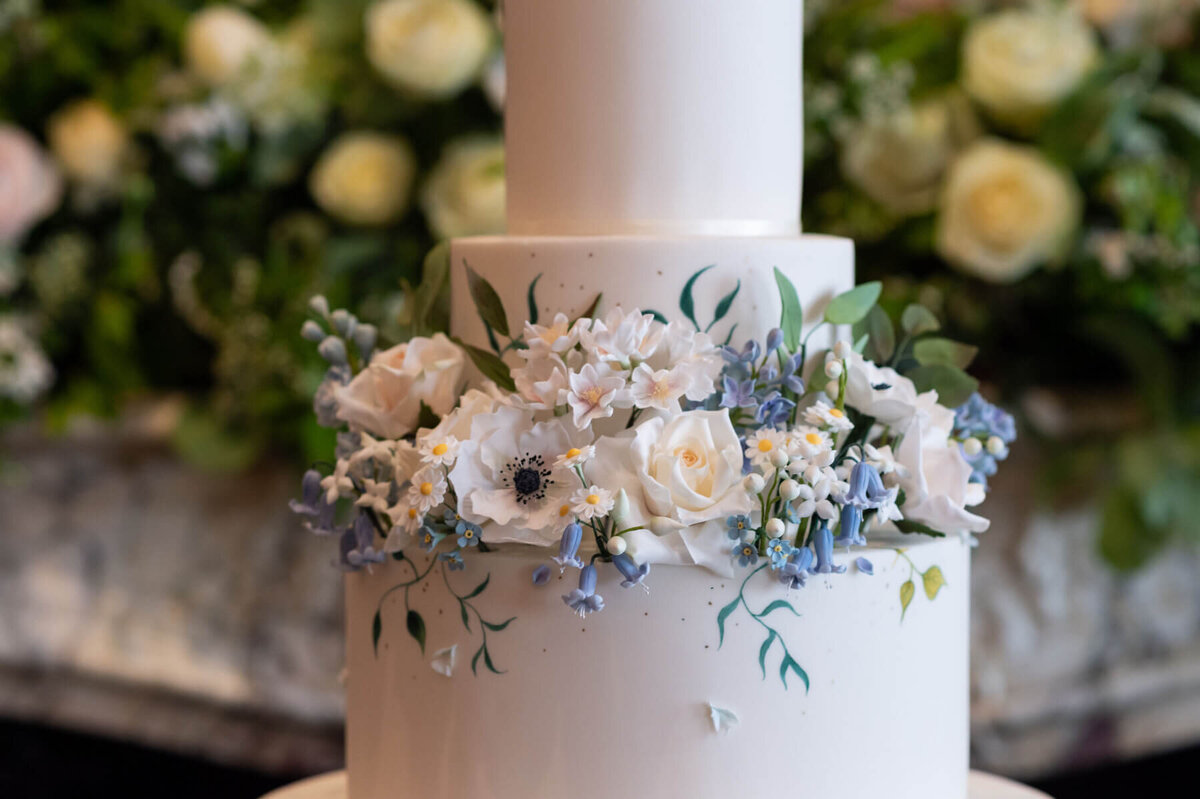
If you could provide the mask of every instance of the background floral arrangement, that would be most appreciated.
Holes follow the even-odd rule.
[[[723,639],[724,621],[744,603],[745,583],[764,571],[789,590],[803,587],[810,575],[842,573],[833,549],[866,546],[865,532],[883,528],[939,536],[983,532],[989,522],[967,509],[983,500],[989,477],[1015,437],[1013,419],[981,398],[965,370],[975,351],[938,333],[938,324],[926,308],[911,304],[902,315],[900,336],[878,304],[880,283],[864,284],[830,301],[822,322],[808,331],[794,285],[775,269],[783,310],[780,326],[740,349],[719,345],[697,323],[660,321],[654,314],[618,308],[597,314],[601,298],[574,321],[561,312],[546,324],[512,326],[495,290],[468,267],[468,282],[482,321],[491,332],[492,350],[479,349],[434,333],[377,352],[376,330],[318,296],[302,331],[330,366],[315,411],[321,423],[340,430],[332,468],[308,471],[293,509],[320,535],[337,537],[341,566],[349,571],[384,563],[390,556],[409,565],[413,576],[391,590],[417,587],[440,562],[444,572],[464,569],[464,557],[504,544],[557,546],[554,564],[580,570],[578,587],[561,598],[580,617],[605,608],[597,591],[597,568],[610,563],[627,589],[644,583],[654,564],[701,566],[726,577],[745,572],[740,595],[717,615]],[[783,652],[779,678],[809,680],[776,631],[754,615],[768,632],[759,665],[777,640]],[[828,326],[856,326],[856,343],[842,341],[809,359],[812,335]],[[926,569],[922,581],[931,600],[941,587],[940,569]],[[409,607],[408,630],[424,646],[424,621]],[[462,393],[470,360],[487,380]],[[534,585],[545,585],[552,576],[549,564],[540,565],[530,574]],[[898,588],[906,611],[916,591],[911,579]],[[486,647],[486,636],[474,661],[494,670]],[[858,573],[873,574],[873,563],[861,556],[854,563]]]

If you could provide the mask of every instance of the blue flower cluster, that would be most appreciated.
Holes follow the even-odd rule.
[[[1009,446],[1017,438],[1015,421],[1012,415],[987,401],[979,394],[975,393],[955,411],[955,437],[961,440],[976,439],[983,445],[975,452],[973,447],[963,446],[964,457],[972,468],[971,482],[982,484],[987,489],[988,478],[997,472],[997,462],[1007,459]]]
[[[755,341],[748,341],[740,351],[730,346],[723,347],[721,352],[726,364],[721,375],[722,389],[718,406],[730,409],[736,426],[740,429],[751,426],[777,428],[785,426],[792,420],[796,404],[796,398],[804,393],[805,384],[799,373],[802,366],[801,354],[788,355],[782,350],[783,332],[777,328],[769,332],[764,346]]]
[[[603,610],[605,606],[603,597],[596,593],[598,574],[596,566],[591,563],[585,565],[579,554],[583,528],[578,522],[567,525],[560,540],[559,553],[551,559],[564,571],[569,567],[580,569],[579,587],[562,596],[564,603],[581,617]],[[612,563],[622,578],[621,587],[628,588],[641,585],[650,572],[650,564],[638,564],[627,554],[623,552],[612,557]],[[551,579],[551,570],[546,564],[537,566],[532,575],[532,583],[537,586],[545,586]]]

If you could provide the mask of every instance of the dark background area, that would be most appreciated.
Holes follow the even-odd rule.
[[[0,721],[0,797],[7,799],[85,799],[96,796],[111,796],[123,799],[217,799],[252,799],[305,775],[271,775],[229,767],[122,742],[20,722]],[[1031,783],[1056,799],[1117,799],[1174,787],[1178,796],[1196,796],[1195,768],[1200,746],[1154,757],[1042,779]]]

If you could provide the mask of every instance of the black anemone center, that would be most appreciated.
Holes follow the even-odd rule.
[[[510,462],[505,468],[505,483],[513,489],[518,502],[525,504],[531,501],[544,499],[547,488],[554,484],[550,477],[551,471],[545,467],[543,456],[526,453]]]

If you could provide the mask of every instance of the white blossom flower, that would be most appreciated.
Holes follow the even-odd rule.
[[[354,504],[358,507],[374,511],[378,513],[386,513],[390,506],[389,497],[393,485],[392,481],[376,481],[368,478],[363,480],[363,490]]]
[[[419,440],[418,449],[422,462],[427,464],[447,467],[452,465],[456,457],[460,443],[458,439],[452,435],[436,436],[428,433]]]
[[[2,315],[0,319],[0,396],[8,397],[21,404],[29,404],[48,389],[54,380],[54,369],[35,340],[27,334],[20,323],[10,315]]]
[[[692,383],[692,375],[686,367],[679,367],[670,370],[666,369],[654,370],[643,362],[633,371],[631,391],[634,406],[638,408],[656,408],[666,411],[678,410],[679,400],[688,393]]]
[[[445,475],[440,468],[433,466],[426,466],[413,475],[406,499],[409,506],[416,509],[420,514],[425,514],[442,503],[445,498],[447,487]]]
[[[513,370],[511,374],[518,393],[533,409],[552,409],[565,404],[570,385],[570,373],[565,363],[559,355],[545,350],[536,350],[530,349],[521,353],[526,360],[526,365]]]
[[[797,473],[807,466],[812,465],[822,467],[831,465],[835,455],[832,442],[828,434],[816,427],[808,425],[801,425],[788,432],[785,437],[784,444],[790,455],[801,460],[792,471]]]
[[[351,461],[345,458],[337,459],[334,471],[321,480],[321,486],[326,492],[326,502],[330,504],[335,502],[341,497],[351,497],[355,489],[354,482],[349,476]]]
[[[575,346],[579,339],[579,324],[572,325],[566,315],[560,312],[556,314],[551,323],[545,326],[526,322],[523,335],[523,340],[528,346],[530,353],[536,353],[548,351],[561,354]]]
[[[842,432],[851,430],[853,425],[843,411],[822,400],[818,400],[815,404],[804,411],[804,420],[813,426],[828,428],[835,431]]]
[[[573,420],[576,427],[582,430],[589,426],[595,419],[611,417],[614,409],[612,404],[619,396],[618,392],[625,388],[625,377],[610,372],[605,368],[598,368],[590,363],[584,365],[581,370],[570,374],[569,380],[570,390],[567,396],[567,402],[573,412]]]
[[[615,505],[612,492],[594,485],[585,488],[581,487],[572,494],[570,499],[572,512],[581,520],[585,521],[607,516]]]
[[[752,465],[759,468],[767,475],[773,474],[775,469],[772,459],[775,453],[784,446],[784,435],[778,431],[768,428],[761,428],[753,433],[747,438],[744,452],[746,457]]]
[[[580,341],[588,355],[602,362],[612,362],[628,368],[632,363],[646,361],[656,352],[664,337],[666,326],[655,320],[653,316],[636,309],[627,314],[619,306],[609,311],[603,319],[594,319],[590,327],[584,326],[580,327]]]
[[[585,464],[593,458],[595,454],[595,446],[590,444],[579,447],[572,447],[557,457],[555,461],[556,468],[574,469],[574,468]]]

